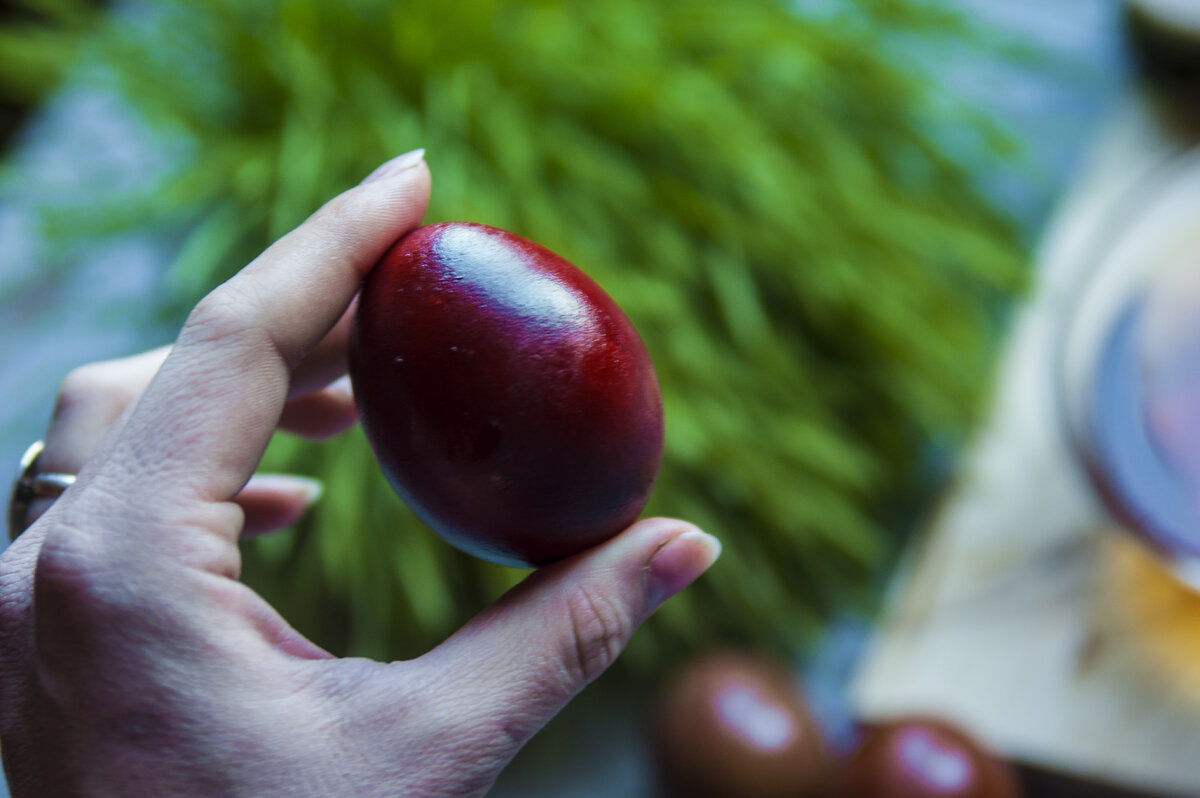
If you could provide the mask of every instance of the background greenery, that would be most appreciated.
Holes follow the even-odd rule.
[[[464,219],[506,227],[557,250],[597,279],[627,311],[645,339],[658,369],[667,415],[667,455],[650,511],[690,518],[723,538],[721,566],[666,607],[631,648],[626,666],[645,667],[716,639],[795,653],[838,611],[867,607],[879,574],[979,408],[1004,306],[1022,279],[1024,255],[1011,226],[979,189],[979,173],[1010,153],[990,122],[949,93],[912,55],[933,48],[996,47],[942,4],[921,0],[812,3],[804,14],[777,0],[463,0],[459,2],[155,0],[111,16],[65,0],[28,0],[0,31],[1,90],[15,99],[40,97],[68,64],[79,78],[120,98],[172,155],[153,184],[45,212],[47,234],[62,243],[150,228],[178,235],[178,254],[155,301],[171,319],[327,198],[400,151],[426,146],[436,182],[429,220]],[[428,647],[522,575],[459,555],[421,528],[387,488],[359,432],[317,447],[280,437],[265,467],[317,475],[328,489],[312,517],[291,532],[246,545],[246,577],[302,629],[333,650],[377,657],[411,656]],[[46,44],[22,50],[32,34]]]

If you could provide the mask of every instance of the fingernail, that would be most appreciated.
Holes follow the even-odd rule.
[[[424,160],[425,148],[419,148],[398,156],[382,164],[363,180],[362,185],[388,178],[415,167]]]
[[[720,555],[721,545],[718,539],[697,529],[690,529],[671,539],[654,553],[647,566],[645,587],[647,605],[652,608],[657,606],[690,584],[708,569]]]
[[[260,473],[253,476],[253,484],[255,488],[297,493],[302,496],[306,505],[310,506],[319,500],[323,494],[324,488],[323,483],[317,479],[291,474],[280,474]]]
[[[322,497],[324,490],[324,486],[322,482],[316,479],[304,477],[297,477],[293,476],[292,478],[297,489],[304,497],[306,505],[310,506],[316,503]]]
[[[353,399],[353,390],[352,383],[348,375],[344,375],[329,384],[325,389],[337,397],[343,399]]]

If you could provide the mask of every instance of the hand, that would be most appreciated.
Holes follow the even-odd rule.
[[[0,558],[0,742],[13,796],[123,795],[481,796],[524,742],[616,657],[635,628],[665,599],[696,578],[717,556],[716,541],[683,522],[659,519],[640,522],[600,547],[540,570],[432,652],[412,661],[386,663],[333,657],[300,635],[239,580],[238,535],[288,524],[312,496],[304,482],[252,477],[277,425],[317,436],[341,429],[354,420],[348,391],[332,381],[343,371],[347,329],[345,317],[361,278],[393,241],[420,223],[431,178],[418,153],[388,163],[360,185],[333,200],[196,306],[172,348],[78,371],[65,383],[44,455],[44,470],[79,471],[78,480]]]

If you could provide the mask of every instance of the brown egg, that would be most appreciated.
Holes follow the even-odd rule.
[[[836,798],[1016,798],[1021,794],[1013,772],[962,730],[944,721],[928,717],[911,717],[873,727],[851,757],[838,770]]]
[[[669,685],[658,709],[653,732],[655,760],[662,784],[672,798],[804,798],[822,782],[828,758],[821,734],[788,671],[755,655],[737,652],[722,652],[704,656],[685,667]]]

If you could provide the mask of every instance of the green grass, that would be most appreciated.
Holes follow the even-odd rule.
[[[458,2],[159,0],[88,32],[79,48],[93,84],[115,92],[180,158],[150,189],[54,213],[48,229],[65,238],[151,226],[183,234],[163,309],[176,315],[264,246],[391,155],[423,145],[436,180],[429,220],[470,220],[508,228],[558,251],[596,279],[629,314],[645,339],[661,379],[667,423],[665,464],[649,512],[688,517],[722,538],[726,552],[718,567],[663,611],[637,640],[629,662],[642,666],[716,640],[796,651],[837,611],[864,607],[908,520],[894,510],[931,490],[922,461],[931,444],[962,440],[986,392],[999,321],[1023,278],[1025,257],[1011,224],[978,193],[974,170],[1014,156],[1011,145],[979,111],[942,91],[935,76],[910,69],[904,47],[993,47],[940,3],[911,0],[826,4],[827,13],[802,17],[777,0],[462,0]],[[318,447],[280,438],[268,453],[266,466],[316,475],[328,486],[322,505],[294,531],[246,546],[246,577],[303,630],[336,651],[383,657],[410,656],[436,642],[522,574],[477,562],[450,549],[420,526],[387,488],[359,432]]]

